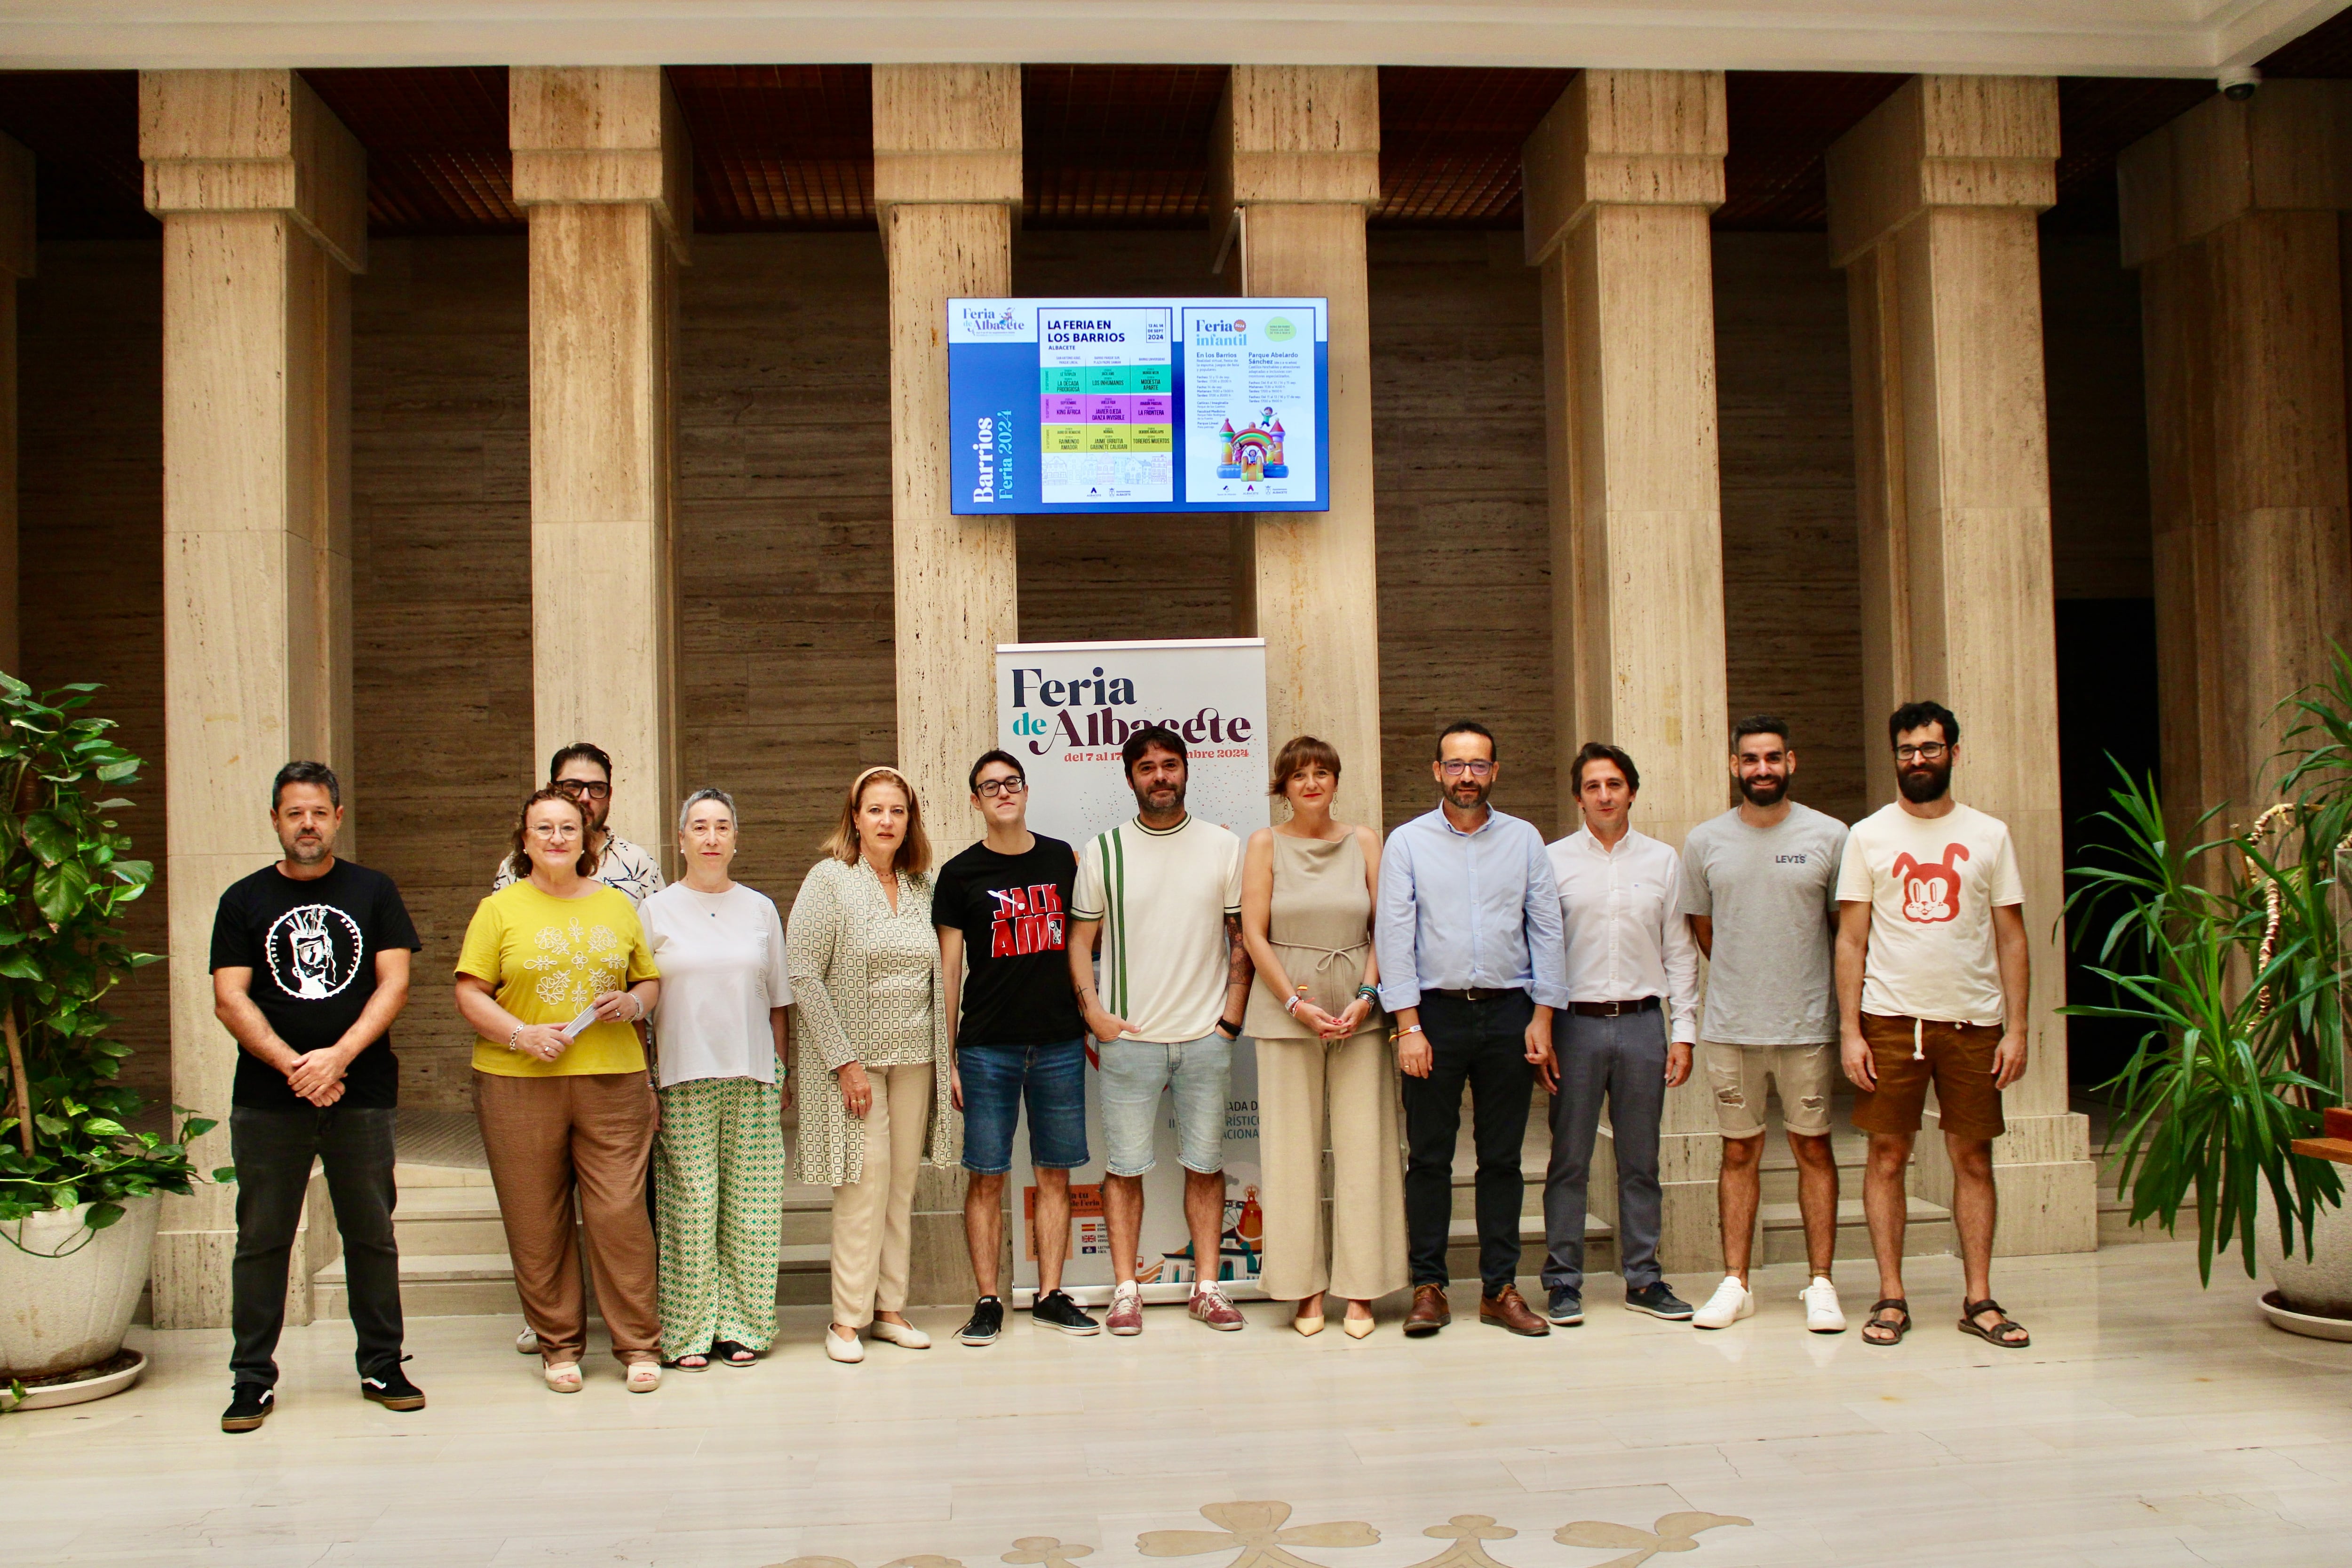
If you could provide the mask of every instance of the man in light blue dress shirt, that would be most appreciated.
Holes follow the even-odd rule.
[[[1414,1338],[1434,1333],[1450,1321],[1446,1252],[1452,1215],[1452,1171],[1465,1085],[1471,1092],[1477,1162],[1475,1205],[1480,1247],[1481,1321],[1530,1336],[1549,1331],[1516,1289],[1523,1186],[1520,1160],[1533,1080],[1556,1085],[1551,1015],[1569,1002],[1560,908],[1541,837],[1532,826],[1486,804],[1498,773],[1494,737],[1483,725],[1463,719],[1441,731],[1433,774],[1441,790],[1441,805],[1391,833],[1383,854],[1374,932],[1383,1006],[1395,1018],[1409,1150],[1406,1185],[1408,1246],[1414,1300],[1403,1331]]]

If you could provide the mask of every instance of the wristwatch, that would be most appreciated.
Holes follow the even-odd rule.
[[[1222,1018],[1217,1023],[1216,1027],[1218,1031],[1230,1040],[1238,1039],[1243,1030],[1242,1023]]]

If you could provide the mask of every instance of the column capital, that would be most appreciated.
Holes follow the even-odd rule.
[[[1829,236],[1832,265],[1843,268],[1882,238],[1932,207],[1979,207],[2044,210],[2055,204],[2055,162],[2061,147],[2055,78],[1924,75],[1908,79],[1890,98],[1832,144],[1827,154]]]
[[[1017,64],[877,64],[872,68],[875,195],[877,214],[898,205],[978,204],[1018,207],[1024,197],[1022,68]]]
[[[2123,151],[2117,167],[2123,265],[2132,268],[2210,234],[2240,216],[2255,211],[2352,211],[2352,80],[2284,79],[2266,83],[2250,99],[2236,101],[2218,93]]]
[[[1536,266],[1598,205],[1697,206],[1711,212],[1725,201],[1724,159],[1728,142],[1725,75],[1719,71],[1589,69],[1578,73],[1522,148],[1526,259]]]
[[[0,279],[19,280],[35,276],[37,254],[36,172],[34,154],[12,138],[0,133]]]
[[[142,71],[140,79],[140,152],[144,163],[145,205],[156,216],[201,212],[273,211],[287,214],[349,271],[365,271],[367,253],[365,151],[293,69]]]
[[[1373,206],[1380,201],[1379,86],[1377,67],[1234,66],[1212,130],[1212,212],[1258,204],[1327,204]]]
[[[614,66],[611,67],[514,67],[509,71],[509,147],[513,153],[512,193],[516,205],[642,205],[652,208],[680,263],[688,259],[693,209],[690,139],[662,67]]]

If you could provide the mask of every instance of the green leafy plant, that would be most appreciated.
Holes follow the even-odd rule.
[[[0,1223],[90,1203],[81,1244],[122,1216],[121,1200],[159,1191],[186,1194],[195,1177],[186,1145],[217,1123],[197,1117],[184,1121],[175,1140],[129,1128],[145,1108],[141,1095],[115,1081],[131,1047],[114,1037],[101,1001],[130,971],[157,960],[127,945],[118,924],[123,910],[153,882],[152,864],[130,858],[131,840],[110,814],[131,804],[121,798],[92,799],[92,792],[135,782],[142,762],[109,736],[113,721],[82,714],[98,687],[74,684],[37,697],[26,683],[0,672],[0,1030],[7,1043],[5,1113],[0,1115]]]
[[[2077,939],[2097,954],[2090,969],[2115,988],[2111,1002],[2067,1006],[2067,1014],[2135,1021],[2146,1029],[2131,1059],[2105,1086],[2117,1112],[2109,1138],[2135,1226],[2154,1219],[2172,1232],[2183,1207],[2195,1209],[2201,1275],[2209,1284],[2214,1254],[2237,1244],[2248,1276],[2257,1274],[2255,1236],[2261,1193],[2273,1198],[2283,1251],[2310,1253],[2315,1213],[2343,1202],[2343,1181],[2335,1164],[2293,1153],[2292,1141],[2319,1132],[2322,1108],[2342,1102],[2345,1088],[2342,930],[2333,910],[2339,850],[2352,828],[2352,659],[2336,649],[2332,679],[2279,705],[2291,720],[2279,767],[2281,800],[2245,832],[2218,831],[2225,802],[2198,817],[2189,846],[2173,841],[2154,784],[2119,773],[2104,821],[2115,829],[2117,847],[2070,874],[2077,884],[2067,903]]]

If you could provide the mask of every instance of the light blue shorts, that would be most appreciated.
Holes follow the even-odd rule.
[[[1174,1045],[1121,1039],[1099,1047],[1099,1088],[1108,1173],[1124,1177],[1141,1176],[1156,1164],[1155,1137],[1161,1089],[1171,1089],[1180,1162],[1186,1169],[1207,1174],[1222,1171],[1233,1042],[1214,1032],[1202,1039]]]

